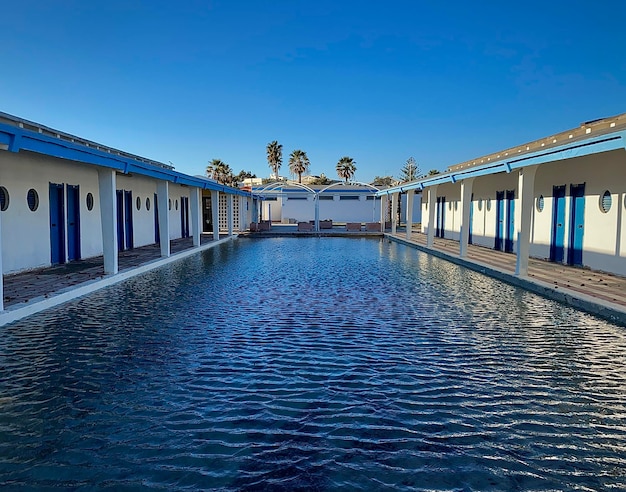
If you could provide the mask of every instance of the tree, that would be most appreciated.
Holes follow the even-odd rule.
[[[323,172],[320,176],[312,180],[309,184],[314,185],[328,185],[332,183],[332,182]]]
[[[252,178],[256,178],[256,175],[249,171],[241,170],[238,174],[234,176],[233,181],[233,186],[239,186],[245,179]]]
[[[209,164],[206,169],[206,173],[208,177],[214,179],[220,184],[231,185],[233,181],[233,175],[232,170],[229,165],[218,159],[213,159]]]
[[[418,179],[420,172],[419,167],[413,157],[409,157],[404,166],[401,170],[400,181],[404,183],[405,182],[409,182]]]
[[[428,176],[431,176],[440,174],[440,171],[439,171],[435,169],[432,169],[428,171]]]
[[[346,183],[353,177],[356,171],[356,164],[352,158],[347,156],[341,158],[338,162],[336,166],[336,170],[339,177],[345,180]]]
[[[294,150],[290,155],[289,162],[289,166],[291,173],[298,175],[298,182],[301,183],[302,182],[301,177],[303,173],[307,172],[310,164],[307,154],[301,150]]]
[[[371,184],[374,186],[380,187],[384,186],[389,187],[394,185],[394,180],[393,176],[376,176]]]
[[[276,179],[278,179],[279,175],[278,173],[280,168],[282,164],[282,144],[280,144],[276,141],[272,141],[267,145],[266,150],[267,154],[267,158],[269,166],[272,170]]]

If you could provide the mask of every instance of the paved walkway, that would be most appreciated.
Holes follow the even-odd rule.
[[[532,289],[541,293],[567,302],[581,308],[614,319],[616,315],[621,323],[626,321],[626,277],[575,267],[538,259],[529,258],[528,276],[524,280],[537,285],[541,289]],[[508,277],[503,279],[509,281],[520,278],[515,276],[516,255],[470,244],[466,258],[459,257],[459,242],[449,239],[435,238],[432,251],[459,263],[473,263],[478,271],[482,268],[501,272]],[[426,234],[413,232],[410,242],[421,249],[428,250],[426,246]],[[406,233],[399,231],[394,237],[406,243]],[[598,309],[584,305],[588,302],[597,303]],[[570,297],[585,301],[584,303],[570,302]],[[607,308],[616,312],[608,314],[604,312]],[[514,281],[513,283],[520,284],[524,282]]]
[[[4,302],[5,308],[40,297],[46,298],[53,294],[69,287],[78,285],[87,281],[102,278],[104,275],[103,256],[71,262],[61,265],[33,270],[12,275],[4,275]],[[155,244],[124,251],[119,253],[118,262],[118,268],[120,272],[131,269],[160,258],[160,247]],[[189,238],[170,240],[170,251],[171,255],[193,248],[193,238]],[[201,239],[201,246],[212,241],[212,234],[202,234]]]

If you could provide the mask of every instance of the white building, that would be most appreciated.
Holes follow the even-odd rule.
[[[583,123],[580,127],[452,166],[444,173],[385,190],[393,194],[423,192],[423,232],[427,234],[427,245],[432,246],[434,237],[444,237],[459,241],[459,256],[465,256],[469,243],[517,254],[517,275],[527,275],[528,256],[566,264],[626,275],[626,113],[619,116]]]
[[[356,222],[380,222],[381,218],[381,196],[377,194],[380,190],[371,185],[359,183],[335,183],[331,185],[305,185],[292,182],[287,183],[275,183],[253,188],[253,194],[262,197],[261,213],[263,219],[275,222],[306,222],[315,220],[317,215],[318,220],[330,220],[341,223]],[[421,211],[419,196],[414,202],[414,209],[413,222],[420,222]],[[403,204],[403,217],[407,204]],[[382,201],[386,203],[386,196]]]
[[[223,186],[205,178],[190,176],[177,172],[170,166],[121,151],[0,112],[0,268],[4,274],[53,265],[90,257],[104,256],[105,274],[118,273],[118,251],[158,243],[163,257],[170,256],[170,238],[193,237],[194,246],[199,246],[207,200],[213,205],[211,223],[221,222],[225,230],[231,234],[236,227],[246,228],[251,219],[252,197],[248,192]],[[213,236],[219,238],[217,227]]]

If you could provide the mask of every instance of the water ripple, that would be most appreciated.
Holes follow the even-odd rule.
[[[626,338],[622,328],[405,247],[377,239],[278,239],[234,242],[5,328],[0,344],[0,483],[8,489],[215,490],[626,490]]]

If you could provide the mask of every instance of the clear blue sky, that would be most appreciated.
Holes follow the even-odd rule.
[[[295,148],[308,152],[312,173],[336,177],[335,164],[344,155],[356,159],[356,179],[369,182],[376,175],[398,175],[408,156],[414,156],[423,171],[437,169],[578,126],[581,122],[626,112],[626,1],[521,2],[312,0],[205,1],[117,0],[19,0],[0,4],[0,110],[162,162],[171,161],[180,172],[202,175],[209,160],[219,157],[237,172],[243,168],[264,177],[270,175],[264,148],[275,139],[284,145],[283,175],[288,175],[287,156]]]

